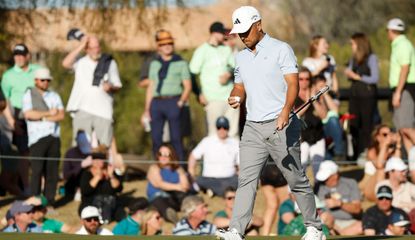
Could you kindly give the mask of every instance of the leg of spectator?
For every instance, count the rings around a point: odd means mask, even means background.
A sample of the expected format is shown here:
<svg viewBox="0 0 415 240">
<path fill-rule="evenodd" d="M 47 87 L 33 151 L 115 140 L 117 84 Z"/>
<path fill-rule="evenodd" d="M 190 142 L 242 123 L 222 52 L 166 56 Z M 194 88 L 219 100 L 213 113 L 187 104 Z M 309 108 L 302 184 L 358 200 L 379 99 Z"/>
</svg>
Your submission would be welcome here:
<svg viewBox="0 0 415 240">
<path fill-rule="evenodd" d="M 76 146 L 76 142 L 75 139 L 79 130 L 84 130 L 90 138 L 92 135 L 92 126 L 93 120 L 91 117 L 91 115 L 85 112 L 81 111 L 77 111 L 74 116 L 72 122 L 73 131 L 72 140 L 72 146 Z"/>
<path fill-rule="evenodd" d="M 59 162 L 60 161 L 55 158 L 60 158 L 60 139 L 55 137 L 49 136 L 48 143 L 49 141 L 49 147 L 47 151 L 47 157 L 53 158 L 55 159 L 50 159 L 46 160 L 45 173 L 45 187 L 44 194 L 49 203 L 49 204 L 53 205 L 55 201 L 55 197 L 59 178 L 58 174 L 59 166 Z"/>
<path fill-rule="evenodd" d="M 305 170 L 311 163 L 312 163 L 310 157 L 310 144 L 306 142 L 302 142 L 300 145 L 301 155 L 300 154 L 301 164 Z"/>
<path fill-rule="evenodd" d="M 334 147 L 334 151 L 335 155 L 340 156 L 344 155 L 344 149 L 343 134 L 342 129 L 340 125 L 338 117 L 330 117 L 327 123 L 323 125 L 324 131 L 326 136 L 330 136 L 333 140 L 335 145 Z"/>
<path fill-rule="evenodd" d="M 262 235 L 267 236 L 271 233 L 271 230 L 274 225 L 275 227 L 274 223 L 278 207 L 280 203 L 278 200 L 277 194 L 274 187 L 270 185 L 266 185 L 261 187 L 264 194 L 266 205 L 263 215 L 264 224 L 262 228 Z"/>
<path fill-rule="evenodd" d="M 221 101 L 210 101 L 205 107 L 207 123 L 208 125 L 208 135 L 215 135 L 217 130 L 216 127 L 216 121 L 219 117 L 224 115 L 225 114 L 225 110 L 224 106 Z"/>
<path fill-rule="evenodd" d="M 349 121 L 350 125 L 349 124 L 350 129 L 350 133 L 352 136 L 353 154 L 354 152 L 353 159 L 356 159 L 358 155 L 358 148 L 360 140 L 360 134 L 359 134 L 361 122 L 360 120 L 361 116 L 362 118 L 360 110 L 361 99 L 357 97 L 351 97 L 349 101 L 349 113 L 355 116 L 355 118 L 354 118 Z"/>
<path fill-rule="evenodd" d="M 171 142 L 178 156 L 180 161 L 184 161 L 184 157 L 181 132 L 180 120 L 180 116 L 181 110 L 178 106 L 177 103 L 178 99 L 174 98 L 175 99 L 169 99 L 167 103 L 166 115 L 169 123 L 169 126 Z"/>
<path fill-rule="evenodd" d="M 153 145 L 153 153 L 155 156 L 157 152 L 162 144 L 163 128 L 165 120 L 163 113 L 161 108 L 162 108 L 164 101 L 165 100 L 153 99 L 151 103 L 150 111 L 151 117 L 151 133 Z"/>
<path fill-rule="evenodd" d="M 373 121 L 375 109 L 377 102 L 377 100 L 373 98 L 363 98 L 361 102 L 360 109 L 361 129 L 360 127 L 359 134 L 359 145 L 357 150 L 357 154 L 355 154 L 356 158 L 369 146 L 371 137 L 371 134 L 373 130 Z"/>
<path fill-rule="evenodd" d="M 225 116 L 229 121 L 230 125 L 229 132 L 229 136 L 232 137 L 240 139 L 239 138 L 239 123 L 240 111 L 238 107 L 238 109 L 234 109 L 229 106 L 227 102 L 223 102 L 223 104 L 225 104 L 224 108 L 226 109 L 224 114 Z"/>
<path fill-rule="evenodd" d="M 322 161 L 324 161 L 326 149 L 325 143 L 325 139 L 321 139 L 310 147 L 309 155 L 312 163 L 313 172 L 314 176 L 314 178 L 319 168 Z"/>
<path fill-rule="evenodd" d="M 100 144 L 104 144 L 109 147 L 111 146 L 111 143 L 113 135 L 113 127 L 112 120 L 108 119 L 106 119 L 96 116 L 91 115 L 91 116 L 93 120 L 93 127 L 95 131 L 98 140 Z"/>
<path fill-rule="evenodd" d="M 45 163 L 45 159 L 41 159 L 46 156 L 46 153 L 48 149 L 47 138 L 41 138 L 41 139 L 37 141 L 37 142 L 30 146 L 30 156 L 34 158 L 31 159 L 31 179 L 30 184 L 31 194 L 33 195 L 37 195 L 41 194 L 41 180 L 43 175 Z"/>
</svg>

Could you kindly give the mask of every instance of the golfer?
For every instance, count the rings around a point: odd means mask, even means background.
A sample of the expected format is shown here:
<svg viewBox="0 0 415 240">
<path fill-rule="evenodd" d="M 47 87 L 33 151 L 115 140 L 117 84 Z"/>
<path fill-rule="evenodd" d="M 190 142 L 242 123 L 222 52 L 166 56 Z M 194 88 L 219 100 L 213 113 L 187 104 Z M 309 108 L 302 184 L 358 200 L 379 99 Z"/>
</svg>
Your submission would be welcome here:
<svg viewBox="0 0 415 240">
<path fill-rule="evenodd" d="M 307 228 L 307 233 L 301 238 L 307 240 L 318 240 L 325 239 L 322 229 L 322 224 L 317 214 L 313 192 L 300 162 L 300 136 L 301 124 L 299 119 L 295 116 L 290 119 L 289 116 L 293 108 L 294 102 L 298 94 L 298 68 L 295 56 L 290 46 L 286 43 L 273 38 L 263 32 L 260 13 L 252 6 L 242 6 L 234 11 L 232 16 L 233 26 L 231 33 L 237 33 L 247 47 L 236 55 L 235 84 L 228 100 L 229 105 L 237 109 L 246 97 L 247 117 L 240 144 L 240 167 L 238 187 L 229 230 L 218 230 L 216 234 L 217 238 L 226 240 L 235 239 L 243 239 L 245 230 L 251 220 L 260 173 L 269 157 L 273 159 L 285 177 L 295 197 L 304 218 L 304 223 Z"/>
</svg>

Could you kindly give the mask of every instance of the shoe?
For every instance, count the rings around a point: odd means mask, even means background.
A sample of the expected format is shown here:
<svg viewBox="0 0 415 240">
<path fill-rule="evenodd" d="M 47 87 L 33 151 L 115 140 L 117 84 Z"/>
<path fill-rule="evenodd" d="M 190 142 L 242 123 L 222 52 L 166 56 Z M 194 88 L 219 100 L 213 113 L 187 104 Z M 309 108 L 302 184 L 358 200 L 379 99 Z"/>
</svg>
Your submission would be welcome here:
<svg viewBox="0 0 415 240">
<path fill-rule="evenodd" d="M 302 240 L 326 240 L 326 237 L 322 231 L 323 230 L 318 230 L 316 227 L 310 226 L 308 227 L 306 232 L 301 239 Z"/>
<path fill-rule="evenodd" d="M 213 198 L 215 195 L 212 189 L 207 189 L 206 191 L 206 195 L 207 194 L 209 198 Z"/>
<path fill-rule="evenodd" d="M 82 196 L 80 190 L 78 189 L 75 194 L 74 197 L 74 201 L 79 202 L 81 201 Z"/>
<path fill-rule="evenodd" d="M 233 228 L 229 230 L 221 229 L 216 230 L 215 235 L 217 240 L 244 240 L 245 238 L 244 236 L 239 233 L 238 232 L 235 228 Z"/>
<path fill-rule="evenodd" d="M 178 222 L 179 220 L 177 214 L 177 213 L 174 209 L 169 207 L 169 208 L 166 209 L 166 218 L 167 218 L 166 220 L 174 224 Z"/>
</svg>

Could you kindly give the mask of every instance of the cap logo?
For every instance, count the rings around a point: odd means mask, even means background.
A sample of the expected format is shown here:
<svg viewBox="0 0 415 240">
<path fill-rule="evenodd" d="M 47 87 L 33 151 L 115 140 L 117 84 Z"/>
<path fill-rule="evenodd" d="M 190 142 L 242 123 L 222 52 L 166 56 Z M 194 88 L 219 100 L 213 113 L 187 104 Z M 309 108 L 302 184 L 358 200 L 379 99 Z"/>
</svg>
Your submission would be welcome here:
<svg viewBox="0 0 415 240">
<path fill-rule="evenodd" d="M 251 17 L 251 20 L 255 21 L 258 17 L 258 15 L 255 15 Z"/>
<path fill-rule="evenodd" d="M 25 49 L 23 46 L 19 45 L 17 46 L 15 46 L 15 50 L 24 51 Z"/>
<path fill-rule="evenodd" d="M 241 23 L 239 19 L 237 18 L 234 22 L 234 24 L 240 24 Z"/>
</svg>

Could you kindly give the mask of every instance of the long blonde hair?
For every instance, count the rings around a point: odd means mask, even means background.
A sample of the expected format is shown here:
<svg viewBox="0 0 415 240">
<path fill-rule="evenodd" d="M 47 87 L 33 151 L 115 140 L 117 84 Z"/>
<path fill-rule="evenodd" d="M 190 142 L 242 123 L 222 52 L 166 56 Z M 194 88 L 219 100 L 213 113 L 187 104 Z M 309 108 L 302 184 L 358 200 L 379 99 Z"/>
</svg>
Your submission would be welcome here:
<svg viewBox="0 0 415 240">
<path fill-rule="evenodd" d="M 147 209 L 144 214 L 142 218 L 141 231 L 141 235 L 147 235 L 148 233 L 148 223 L 147 223 L 153 216 L 155 214 L 159 213 L 157 209 L 154 207 L 152 206 L 148 208 Z"/>
</svg>

